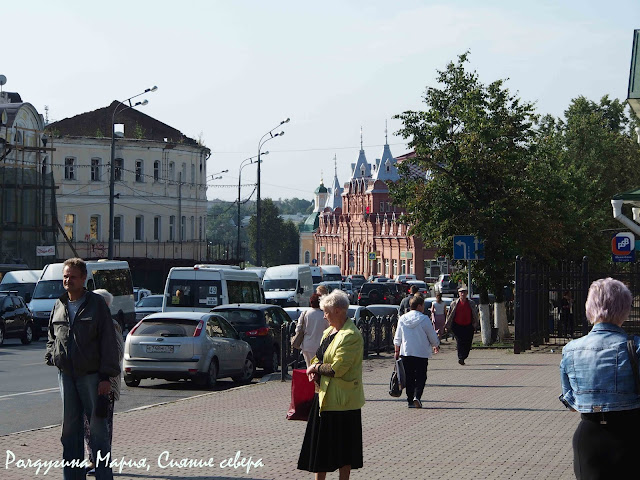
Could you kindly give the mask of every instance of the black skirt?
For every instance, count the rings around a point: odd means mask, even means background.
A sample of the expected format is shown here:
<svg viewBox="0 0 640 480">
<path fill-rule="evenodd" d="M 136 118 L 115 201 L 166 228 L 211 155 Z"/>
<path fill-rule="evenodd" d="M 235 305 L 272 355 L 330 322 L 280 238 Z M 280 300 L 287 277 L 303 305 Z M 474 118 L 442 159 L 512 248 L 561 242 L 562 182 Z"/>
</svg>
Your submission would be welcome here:
<svg viewBox="0 0 640 480">
<path fill-rule="evenodd" d="M 326 411 L 319 415 L 319 398 L 317 393 L 314 397 L 298 462 L 298 469 L 313 472 L 331 472 L 349 464 L 353 470 L 363 467 L 362 429 L 361 410 L 337 411 Z"/>
</svg>

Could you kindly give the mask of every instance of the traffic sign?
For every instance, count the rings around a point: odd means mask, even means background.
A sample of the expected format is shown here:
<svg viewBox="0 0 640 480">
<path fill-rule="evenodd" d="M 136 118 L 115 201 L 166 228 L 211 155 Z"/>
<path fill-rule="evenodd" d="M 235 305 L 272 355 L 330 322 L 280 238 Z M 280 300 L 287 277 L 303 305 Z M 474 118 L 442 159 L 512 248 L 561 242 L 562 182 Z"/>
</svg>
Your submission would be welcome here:
<svg viewBox="0 0 640 480">
<path fill-rule="evenodd" d="M 612 262 L 635 262 L 635 235 L 631 232 L 622 232 L 615 235 L 612 239 L 611 245 L 612 253 Z"/>
<path fill-rule="evenodd" d="M 484 242 L 473 235 L 457 235 L 453 237 L 453 260 L 484 260 Z"/>
<path fill-rule="evenodd" d="M 369 252 L 368 255 L 368 259 L 371 260 L 376 260 L 376 252 Z"/>
</svg>

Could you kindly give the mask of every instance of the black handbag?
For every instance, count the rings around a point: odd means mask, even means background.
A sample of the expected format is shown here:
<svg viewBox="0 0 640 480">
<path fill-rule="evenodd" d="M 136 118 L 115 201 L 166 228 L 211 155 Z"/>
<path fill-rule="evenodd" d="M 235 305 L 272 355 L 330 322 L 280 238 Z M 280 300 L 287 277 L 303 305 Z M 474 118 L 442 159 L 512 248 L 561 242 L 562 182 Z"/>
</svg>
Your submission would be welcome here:
<svg viewBox="0 0 640 480">
<path fill-rule="evenodd" d="M 403 388 L 404 388 L 405 376 L 404 368 L 402 363 L 402 359 L 398 359 L 395 363 L 394 369 L 392 373 L 390 381 L 389 392 L 390 396 L 395 397 L 401 397 Z"/>
</svg>

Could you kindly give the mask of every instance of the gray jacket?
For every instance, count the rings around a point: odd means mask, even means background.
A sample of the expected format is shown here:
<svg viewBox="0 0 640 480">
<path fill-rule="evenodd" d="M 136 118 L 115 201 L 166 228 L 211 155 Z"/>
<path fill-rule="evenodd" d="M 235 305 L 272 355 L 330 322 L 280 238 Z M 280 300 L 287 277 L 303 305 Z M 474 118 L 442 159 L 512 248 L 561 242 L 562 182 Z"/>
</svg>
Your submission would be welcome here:
<svg viewBox="0 0 640 480">
<path fill-rule="evenodd" d="M 67 308 L 68 296 L 66 292 L 57 300 L 52 310 L 49 322 L 47 344 L 45 358 L 47 364 L 58 367 L 63 373 L 77 377 L 98 372 L 101 381 L 120 374 L 119 354 L 116 339 L 116 334 L 109 309 L 102 296 L 87 291 L 85 300 L 79 309 L 71 327 Z"/>
</svg>

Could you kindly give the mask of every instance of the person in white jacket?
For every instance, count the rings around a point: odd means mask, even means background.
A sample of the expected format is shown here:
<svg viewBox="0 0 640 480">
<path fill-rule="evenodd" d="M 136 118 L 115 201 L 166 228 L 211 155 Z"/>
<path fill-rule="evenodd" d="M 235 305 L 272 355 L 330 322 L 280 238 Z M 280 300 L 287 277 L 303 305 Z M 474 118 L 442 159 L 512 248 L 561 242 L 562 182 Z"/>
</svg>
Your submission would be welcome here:
<svg viewBox="0 0 640 480">
<path fill-rule="evenodd" d="M 406 388 L 408 408 L 422 408 L 421 399 L 427 377 L 428 360 L 433 353 L 439 353 L 439 340 L 430 318 L 424 314 L 424 297 L 415 295 L 409 302 L 410 311 L 399 318 L 394 340 L 395 352 L 395 359 L 401 357 L 406 376 Z"/>
</svg>

